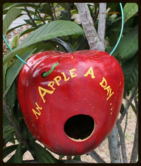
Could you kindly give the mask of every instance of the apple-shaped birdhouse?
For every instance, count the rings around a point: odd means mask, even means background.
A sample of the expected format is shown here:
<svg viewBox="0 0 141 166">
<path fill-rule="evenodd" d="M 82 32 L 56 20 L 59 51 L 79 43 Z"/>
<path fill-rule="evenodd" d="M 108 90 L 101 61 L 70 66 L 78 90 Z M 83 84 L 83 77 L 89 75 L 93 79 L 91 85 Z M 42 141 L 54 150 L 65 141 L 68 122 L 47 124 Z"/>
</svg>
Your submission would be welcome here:
<svg viewBox="0 0 141 166">
<path fill-rule="evenodd" d="M 30 57 L 27 61 L 27 65 L 24 65 L 19 75 L 18 82 L 18 97 L 23 116 L 29 129 L 36 139 L 43 143 L 48 149 L 60 155 L 80 155 L 89 152 L 98 146 L 111 132 L 114 126 L 121 106 L 124 88 L 124 78 L 122 70 L 117 60 L 112 56 L 105 52 L 96 50 L 84 50 L 70 53 L 66 53 L 57 51 L 49 51 L 38 53 Z"/>
</svg>

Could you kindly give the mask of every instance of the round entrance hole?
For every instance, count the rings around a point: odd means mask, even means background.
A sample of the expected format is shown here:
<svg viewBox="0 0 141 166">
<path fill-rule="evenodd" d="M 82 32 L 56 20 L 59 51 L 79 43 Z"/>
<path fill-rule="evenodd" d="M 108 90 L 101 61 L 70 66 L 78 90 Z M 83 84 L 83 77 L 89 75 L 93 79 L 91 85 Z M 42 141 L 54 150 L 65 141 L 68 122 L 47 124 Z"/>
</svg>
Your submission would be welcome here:
<svg viewBox="0 0 141 166">
<path fill-rule="evenodd" d="M 72 139 L 77 141 L 78 140 L 85 140 L 93 133 L 94 129 L 94 120 L 91 116 L 82 114 L 78 115 L 73 116 L 67 120 L 64 126 L 64 130 L 67 136 Z"/>
</svg>

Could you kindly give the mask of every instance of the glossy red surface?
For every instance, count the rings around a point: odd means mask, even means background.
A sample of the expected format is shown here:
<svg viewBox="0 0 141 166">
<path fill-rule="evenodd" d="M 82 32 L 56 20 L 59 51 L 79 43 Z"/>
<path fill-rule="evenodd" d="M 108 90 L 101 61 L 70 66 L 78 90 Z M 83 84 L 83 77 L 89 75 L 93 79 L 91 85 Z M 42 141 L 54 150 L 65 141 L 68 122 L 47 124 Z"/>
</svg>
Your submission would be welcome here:
<svg viewBox="0 0 141 166">
<path fill-rule="evenodd" d="M 19 75 L 18 82 L 18 97 L 21 109 L 26 123 L 32 134 L 49 149 L 54 152 L 61 155 L 78 155 L 86 153 L 94 149 L 109 135 L 113 128 L 120 110 L 124 89 L 124 78 L 122 70 L 118 62 L 114 57 L 109 55 L 108 53 L 96 50 L 85 50 L 81 51 L 78 51 L 71 53 L 48 51 L 36 54 L 29 58 L 27 61 L 28 66 L 24 65 Z M 73 140 L 68 137 L 64 131 L 65 122 L 71 117 L 80 114 L 88 115 L 93 118 L 95 123 L 94 132 L 86 139 L 79 141 Z M 42 73 L 50 70 L 54 63 L 59 63 L 50 75 L 44 78 L 42 77 Z"/>
</svg>

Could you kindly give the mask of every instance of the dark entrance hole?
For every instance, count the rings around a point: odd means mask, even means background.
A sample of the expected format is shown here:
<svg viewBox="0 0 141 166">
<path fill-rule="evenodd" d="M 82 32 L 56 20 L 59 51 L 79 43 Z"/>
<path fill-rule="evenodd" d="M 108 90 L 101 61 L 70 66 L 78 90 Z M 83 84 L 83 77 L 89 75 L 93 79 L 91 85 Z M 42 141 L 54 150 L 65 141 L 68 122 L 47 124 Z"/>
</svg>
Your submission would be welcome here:
<svg viewBox="0 0 141 166">
<path fill-rule="evenodd" d="M 85 139 L 91 135 L 94 129 L 94 121 L 92 117 L 87 115 L 79 114 L 81 115 L 77 115 L 73 116 L 67 120 L 64 126 L 64 130 L 68 137 L 69 136 L 70 138 L 77 139 L 75 140 L 81 139 L 81 140 Z"/>
</svg>

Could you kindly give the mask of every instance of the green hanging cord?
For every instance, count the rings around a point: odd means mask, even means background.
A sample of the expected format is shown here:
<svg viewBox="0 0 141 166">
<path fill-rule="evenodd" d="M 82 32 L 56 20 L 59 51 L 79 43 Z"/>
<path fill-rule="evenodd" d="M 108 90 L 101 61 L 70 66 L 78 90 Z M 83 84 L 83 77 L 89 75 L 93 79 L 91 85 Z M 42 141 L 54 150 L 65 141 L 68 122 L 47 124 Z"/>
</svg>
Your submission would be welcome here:
<svg viewBox="0 0 141 166">
<path fill-rule="evenodd" d="M 124 11 L 123 13 L 122 3 L 118 3 L 120 4 L 121 13 L 122 17 L 122 22 L 120 34 L 119 38 L 115 46 L 111 52 L 110 55 L 114 54 L 113 53 L 116 49 L 121 39 L 123 31 L 124 23 Z"/>
<path fill-rule="evenodd" d="M 3 39 L 10 51 L 12 51 L 12 49 L 8 43 L 5 37 L 4 36 L 3 34 Z M 17 55 L 16 56 L 22 63 L 26 64 L 26 62 Z"/>
</svg>

